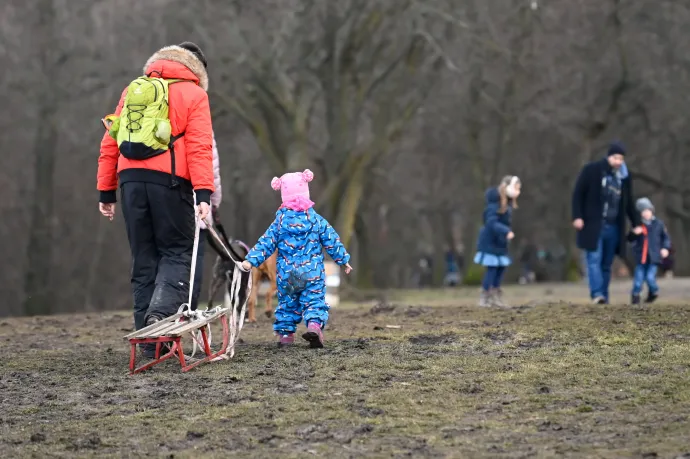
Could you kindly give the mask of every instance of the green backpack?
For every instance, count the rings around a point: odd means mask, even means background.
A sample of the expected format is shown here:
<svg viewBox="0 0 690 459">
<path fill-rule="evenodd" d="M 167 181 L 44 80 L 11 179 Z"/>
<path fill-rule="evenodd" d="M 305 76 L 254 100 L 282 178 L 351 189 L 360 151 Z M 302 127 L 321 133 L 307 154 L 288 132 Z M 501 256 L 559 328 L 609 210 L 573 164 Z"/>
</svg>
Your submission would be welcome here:
<svg viewBox="0 0 690 459">
<path fill-rule="evenodd" d="M 140 76 L 129 84 L 121 112 L 119 116 L 110 115 L 105 118 L 110 122 L 109 133 L 112 138 L 116 140 L 120 152 L 126 159 L 141 160 L 157 156 L 171 149 L 172 173 L 174 179 L 174 155 L 172 145 L 183 133 L 177 136 L 171 136 L 171 124 L 169 119 L 168 90 L 170 84 L 187 80 L 167 80 L 162 78 L 147 76 Z"/>
</svg>

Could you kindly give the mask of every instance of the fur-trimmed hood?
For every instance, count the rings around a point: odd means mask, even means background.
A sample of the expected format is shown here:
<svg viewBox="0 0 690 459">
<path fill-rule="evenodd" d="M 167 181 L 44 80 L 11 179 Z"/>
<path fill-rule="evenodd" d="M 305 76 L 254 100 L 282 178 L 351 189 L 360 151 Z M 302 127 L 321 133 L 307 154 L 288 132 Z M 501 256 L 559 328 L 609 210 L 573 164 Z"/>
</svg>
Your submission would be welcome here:
<svg viewBox="0 0 690 459">
<path fill-rule="evenodd" d="M 208 74 L 202 62 L 191 52 L 179 46 L 173 45 L 162 48 L 154 53 L 147 61 L 144 67 L 143 72 L 148 75 L 152 70 L 162 72 L 164 78 L 180 78 L 194 80 L 204 91 L 208 91 Z M 180 75 L 171 75 L 170 72 L 176 70 L 166 68 L 166 66 L 156 65 L 160 61 L 168 61 L 180 64 L 188 69 L 191 74 L 186 76 Z"/>
</svg>

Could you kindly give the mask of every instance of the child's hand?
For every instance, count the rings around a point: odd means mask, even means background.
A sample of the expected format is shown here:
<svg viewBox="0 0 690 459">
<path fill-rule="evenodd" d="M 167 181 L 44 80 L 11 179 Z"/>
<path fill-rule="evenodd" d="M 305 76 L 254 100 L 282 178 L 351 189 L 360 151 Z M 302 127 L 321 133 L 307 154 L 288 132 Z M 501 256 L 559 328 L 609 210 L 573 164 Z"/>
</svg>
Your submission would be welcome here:
<svg viewBox="0 0 690 459">
<path fill-rule="evenodd" d="M 245 261 L 242 262 L 242 268 L 246 271 L 250 271 L 252 266 L 249 262 L 245 260 Z"/>
<path fill-rule="evenodd" d="M 348 262 L 345 266 L 345 273 L 349 275 L 353 269 Z"/>
<path fill-rule="evenodd" d="M 669 250 L 664 248 L 662 248 L 661 251 L 661 257 L 665 259 L 666 258 L 669 256 Z"/>
<path fill-rule="evenodd" d="M 513 232 L 511 230 L 507 235 L 507 237 L 506 235 L 507 240 L 511 240 L 514 239 L 515 236 Z"/>
</svg>

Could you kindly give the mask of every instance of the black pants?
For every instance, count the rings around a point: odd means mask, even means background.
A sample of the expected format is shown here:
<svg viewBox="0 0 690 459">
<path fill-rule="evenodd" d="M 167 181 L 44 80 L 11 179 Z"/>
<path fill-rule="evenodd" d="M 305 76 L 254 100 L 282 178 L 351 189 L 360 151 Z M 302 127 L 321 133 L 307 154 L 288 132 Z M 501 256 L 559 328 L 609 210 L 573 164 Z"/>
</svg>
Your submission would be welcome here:
<svg viewBox="0 0 690 459">
<path fill-rule="evenodd" d="M 203 279 L 204 259 L 204 254 L 208 230 L 201 229 L 200 232 L 198 246 L 193 289 L 192 298 L 191 309 L 196 310 L 198 306 L 198 302 L 200 294 Z"/>
<path fill-rule="evenodd" d="M 187 301 L 189 290 L 189 281 L 194 235 L 194 218 L 193 195 L 180 189 L 172 189 L 163 185 L 141 182 L 127 182 L 121 185 L 121 201 L 132 257 L 131 282 L 134 300 L 134 320 L 136 330 L 143 328 L 149 315 L 164 318 L 174 314 L 182 303 Z"/>
</svg>

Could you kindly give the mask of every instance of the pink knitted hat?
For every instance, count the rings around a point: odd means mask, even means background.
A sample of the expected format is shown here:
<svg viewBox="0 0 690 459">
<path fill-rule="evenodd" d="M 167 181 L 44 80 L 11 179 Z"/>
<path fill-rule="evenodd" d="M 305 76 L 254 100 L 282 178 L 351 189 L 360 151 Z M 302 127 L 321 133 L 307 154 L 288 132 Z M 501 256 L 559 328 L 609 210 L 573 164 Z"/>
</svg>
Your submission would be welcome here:
<svg viewBox="0 0 690 459">
<path fill-rule="evenodd" d="M 307 169 L 302 172 L 285 173 L 281 178 L 274 177 L 271 182 L 272 189 L 281 191 L 282 207 L 286 207 L 295 210 L 304 211 L 314 206 L 314 204 L 310 199 L 309 184 L 315 176 L 311 170 Z"/>
</svg>

